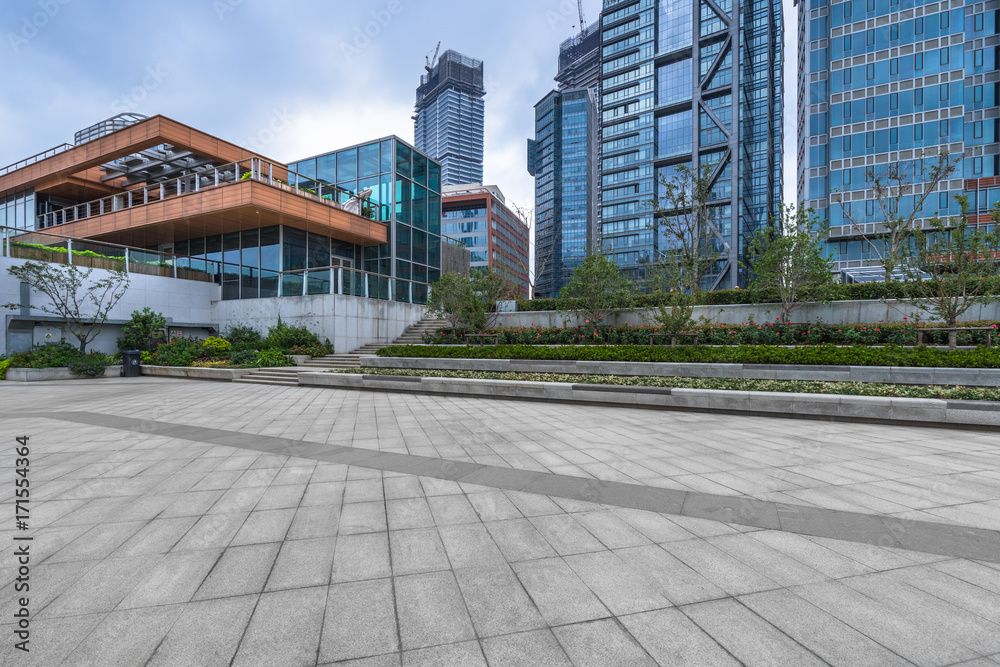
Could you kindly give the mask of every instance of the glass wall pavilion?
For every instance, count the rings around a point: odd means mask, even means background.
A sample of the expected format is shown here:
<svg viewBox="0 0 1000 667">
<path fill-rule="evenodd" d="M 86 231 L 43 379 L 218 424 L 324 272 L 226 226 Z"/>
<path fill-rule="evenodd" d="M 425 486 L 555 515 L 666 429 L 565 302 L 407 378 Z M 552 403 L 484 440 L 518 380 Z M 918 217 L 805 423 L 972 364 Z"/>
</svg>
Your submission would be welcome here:
<svg viewBox="0 0 1000 667">
<path fill-rule="evenodd" d="M 782 10 L 780 0 L 759 0 L 740 4 L 739 0 L 604 0 L 602 16 L 601 132 L 601 234 L 604 253 L 630 275 L 644 276 L 645 267 L 670 249 L 665 237 L 654 232 L 650 200 L 659 193 L 658 177 L 669 178 L 679 164 L 711 168 L 710 218 L 720 255 L 703 287 L 712 290 L 747 284 L 741 265 L 749 234 L 772 223 L 780 210 L 782 181 Z"/>
<path fill-rule="evenodd" d="M 840 201 L 868 234 L 877 234 L 877 224 L 883 220 L 866 184 L 867 169 L 883 170 L 887 164 L 900 163 L 908 177 L 918 180 L 921 163 L 928 169 L 942 150 L 954 158 L 966 154 L 956 172 L 925 200 L 921 218 L 958 214 L 959 206 L 953 195 L 968 193 L 975 212 L 985 223 L 989 206 L 1000 200 L 1000 149 L 998 133 L 1000 72 L 997 63 L 998 3 L 926 2 L 915 0 L 800 0 L 798 19 L 799 42 L 797 198 L 819 212 L 832 228 L 825 247 L 836 259 L 836 268 L 850 275 L 878 263 L 876 255 L 845 216 Z M 902 202 L 912 210 L 917 189 Z"/>
</svg>

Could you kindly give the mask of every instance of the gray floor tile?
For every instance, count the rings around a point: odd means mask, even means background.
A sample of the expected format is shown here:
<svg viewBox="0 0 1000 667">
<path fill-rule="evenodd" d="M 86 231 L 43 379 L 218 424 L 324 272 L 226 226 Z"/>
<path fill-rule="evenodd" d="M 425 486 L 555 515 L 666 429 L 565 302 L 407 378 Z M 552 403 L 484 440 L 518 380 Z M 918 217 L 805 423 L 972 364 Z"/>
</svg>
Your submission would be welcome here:
<svg viewBox="0 0 1000 667">
<path fill-rule="evenodd" d="M 198 589 L 221 555 L 223 549 L 205 549 L 191 552 L 175 552 L 165 555 L 136 585 L 117 607 L 120 609 L 136 608 L 188 602 Z"/>
<path fill-rule="evenodd" d="M 316 660 L 326 603 L 326 587 L 270 592 L 261 595 L 233 661 L 232 666 L 283 665 L 314 665 Z"/>
<path fill-rule="evenodd" d="M 230 547 L 226 549 L 193 597 L 194 600 L 248 595 L 262 592 L 281 546 L 278 542 Z"/>
<path fill-rule="evenodd" d="M 726 597 L 727 593 L 698 572 L 660 547 L 652 544 L 652 546 L 630 548 L 616 551 L 617 555 L 625 562 L 641 570 L 646 577 L 656 582 L 659 592 L 674 604 L 679 605 Z"/>
<path fill-rule="evenodd" d="M 556 667 L 570 667 L 571 663 L 559 643 L 549 629 L 533 631 L 488 638 L 481 641 L 483 651 L 490 667 L 523 667 L 534 664 Z"/>
<path fill-rule="evenodd" d="M 331 581 L 335 583 L 387 577 L 392 574 L 391 570 L 388 537 L 387 533 L 369 533 L 357 535 L 343 535 L 339 537 L 334 555 Z"/>
<path fill-rule="evenodd" d="M 161 519 L 155 519 L 149 522 L 116 550 L 111 556 L 120 557 L 150 554 L 163 554 L 170 550 L 198 521 L 198 516 Z"/>
<path fill-rule="evenodd" d="M 390 579 L 376 579 L 365 581 L 330 585 L 320 648 L 320 663 L 376 656 L 399 651 L 399 646 L 392 583 Z"/>
<path fill-rule="evenodd" d="M 574 554 L 605 550 L 605 546 L 588 531 L 579 524 L 573 516 L 566 514 L 560 515 L 532 517 L 528 519 L 536 529 L 550 544 L 557 553 L 564 556 Z"/>
<path fill-rule="evenodd" d="M 337 542 L 337 538 L 318 538 L 285 542 L 281 547 L 265 587 L 265 591 L 271 591 L 319 586 L 327 586 L 330 582 L 330 576 Z"/>
<path fill-rule="evenodd" d="M 272 542 L 279 542 L 283 540 L 295 515 L 295 509 L 291 508 L 282 509 L 255 511 L 251 512 L 231 543 L 234 546 Z"/>
<path fill-rule="evenodd" d="M 116 611 L 109 614 L 73 652 L 67 661 L 75 667 L 104 667 L 108 665 L 141 665 L 147 662 L 159 644 L 182 613 L 184 605 L 172 605 L 151 608 Z"/>
<path fill-rule="evenodd" d="M 450 569 L 451 567 L 443 544 L 436 528 L 389 531 L 389 537 L 391 552 L 391 562 L 393 574 L 397 576 Z"/>
<path fill-rule="evenodd" d="M 257 602 L 257 595 L 246 596 L 196 602 L 185 606 L 181 615 L 157 648 L 155 653 L 147 664 L 151 667 L 194 667 L 198 666 L 211 667 L 215 665 L 227 664 L 231 661 Z"/>
<path fill-rule="evenodd" d="M 488 667 L 478 641 L 474 641 L 465 642 L 408 651 L 404 652 L 402 661 L 403 667 Z"/>
<path fill-rule="evenodd" d="M 622 616 L 619 619 L 622 624 L 652 658 L 660 665 L 703 665 L 739 667 L 740 663 L 730 654 L 678 609 L 660 609 L 647 612 Z"/>
<path fill-rule="evenodd" d="M 455 575 L 479 638 L 537 629 L 545 627 L 544 621 L 519 580 L 507 564 L 455 569 Z"/>
<path fill-rule="evenodd" d="M 488 532 L 482 524 L 464 524 L 460 525 L 443 526 L 438 529 L 453 569 L 489 564 L 500 564 L 505 562 L 502 554 L 493 541 Z"/>
<path fill-rule="evenodd" d="M 385 502 L 378 502 L 361 502 L 344 505 L 340 517 L 340 534 L 345 535 L 379 532 L 387 531 L 387 525 Z"/>
<path fill-rule="evenodd" d="M 615 620 L 607 619 L 558 627 L 553 630 L 555 635 L 575 666 L 584 667 L 637 667 L 641 665 L 655 666 L 656 664 L 645 651 Z"/>
<path fill-rule="evenodd" d="M 406 529 L 431 527 L 435 525 L 435 521 L 427 502 L 423 497 L 413 497 L 386 501 L 386 509 L 389 531 Z"/>
<path fill-rule="evenodd" d="M 445 496 L 430 496 L 427 500 L 435 521 L 438 526 L 479 522 L 479 518 L 476 512 L 465 495 L 447 495 Z"/>
<path fill-rule="evenodd" d="M 458 586 L 451 571 L 398 577 L 395 581 L 396 603 L 403 651 L 475 639 L 475 633 Z"/>
<path fill-rule="evenodd" d="M 36 613 L 39 618 L 108 612 L 114 609 L 129 592 L 156 564 L 163 557 L 157 554 L 122 558 L 106 559 L 91 568 L 72 585 L 41 611 Z M 38 577 L 46 576 L 41 572 L 36 572 Z"/>
<path fill-rule="evenodd" d="M 313 538 L 336 537 L 339 531 L 341 507 L 336 505 L 329 506 L 299 507 L 296 511 L 290 527 L 286 536 L 286 540 L 309 539 Z"/>
<path fill-rule="evenodd" d="M 245 512 L 235 513 L 207 514 L 202 517 L 174 547 L 172 551 L 180 551 L 222 548 L 227 547 L 243 525 L 249 513 Z"/>
<path fill-rule="evenodd" d="M 622 560 L 613 552 L 607 551 L 565 557 L 565 561 L 610 611 L 616 615 L 633 613 L 671 606 L 671 602 L 659 592 L 655 583 L 645 575 L 642 568 L 633 567 Z"/>
<path fill-rule="evenodd" d="M 561 558 L 553 558 L 515 563 L 511 566 L 545 620 L 551 626 L 590 620 L 607 617 L 612 615 L 585 584 Z"/>
<path fill-rule="evenodd" d="M 541 558 L 552 557 L 557 555 L 550 545 L 526 518 L 488 522 L 484 524 L 496 544 L 508 562 Z"/>
</svg>

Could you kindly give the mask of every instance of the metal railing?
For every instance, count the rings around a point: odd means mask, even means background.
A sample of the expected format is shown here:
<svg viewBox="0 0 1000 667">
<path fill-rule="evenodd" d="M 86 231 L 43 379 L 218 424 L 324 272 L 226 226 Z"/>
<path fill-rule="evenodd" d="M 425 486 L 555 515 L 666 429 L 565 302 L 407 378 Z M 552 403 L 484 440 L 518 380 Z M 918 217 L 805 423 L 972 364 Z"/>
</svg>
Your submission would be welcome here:
<svg viewBox="0 0 1000 667">
<path fill-rule="evenodd" d="M 282 165 L 257 158 L 248 159 L 202 170 L 154 184 L 140 187 L 117 194 L 51 211 L 37 216 L 35 229 L 46 229 L 59 225 L 162 201 L 189 194 L 235 184 L 250 179 L 269 184 L 342 210 L 347 210 L 344 205 L 351 196 L 350 192 L 337 186 L 303 176 L 286 168 Z M 365 199 L 365 206 L 371 206 L 370 199 Z M 363 212 L 363 207 L 359 205 L 359 212 Z"/>
<path fill-rule="evenodd" d="M 430 284 L 428 283 L 374 273 L 342 266 L 329 266 L 320 268 L 315 268 L 277 272 L 279 289 L 278 296 L 302 296 L 316 294 L 335 294 L 421 304 L 425 303 L 430 293 Z"/>
<path fill-rule="evenodd" d="M 34 163 L 38 161 L 52 156 L 75 147 L 73 144 L 65 143 L 14 163 L 0 169 L 0 177 L 6 174 Z"/>
<path fill-rule="evenodd" d="M 219 282 L 221 264 L 217 261 L 195 258 L 168 253 L 110 243 L 68 237 L 45 232 L 34 232 L 5 226 L 0 228 L 0 256 L 30 260 L 109 270 L 124 270 L 129 273 L 211 282 Z"/>
</svg>

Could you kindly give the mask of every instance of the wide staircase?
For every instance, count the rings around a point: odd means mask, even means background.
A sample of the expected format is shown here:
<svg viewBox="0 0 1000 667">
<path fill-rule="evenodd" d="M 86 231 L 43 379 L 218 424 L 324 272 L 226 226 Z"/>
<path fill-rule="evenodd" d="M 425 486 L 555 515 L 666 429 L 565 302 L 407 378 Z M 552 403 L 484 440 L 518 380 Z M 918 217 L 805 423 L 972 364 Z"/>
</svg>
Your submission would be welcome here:
<svg viewBox="0 0 1000 667">
<path fill-rule="evenodd" d="M 432 317 L 427 317 L 410 326 L 396 339 L 391 343 L 369 343 L 349 353 L 338 353 L 310 359 L 300 366 L 276 368 L 263 368 L 244 375 L 235 382 L 297 386 L 297 374 L 301 372 L 312 372 L 330 369 L 343 369 L 360 368 L 360 357 L 374 355 L 379 350 L 390 345 L 423 344 L 423 333 L 432 333 L 448 325 L 446 320 Z"/>
</svg>

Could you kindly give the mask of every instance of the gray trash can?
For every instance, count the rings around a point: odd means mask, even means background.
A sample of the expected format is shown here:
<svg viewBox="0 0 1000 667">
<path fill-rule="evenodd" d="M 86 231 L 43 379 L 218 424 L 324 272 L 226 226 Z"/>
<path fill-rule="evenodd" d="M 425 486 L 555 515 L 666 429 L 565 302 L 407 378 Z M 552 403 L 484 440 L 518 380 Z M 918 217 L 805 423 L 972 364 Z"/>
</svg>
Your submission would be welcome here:
<svg viewBox="0 0 1000 667">
<path fill-rule="evenodd" d="M 140 377 L 140 366 L 141 352 L 138 350 L 130 350 L 122 352 L 123 364 L 123 370 L 122 375 L 125 377 Z"/>
</svg>

